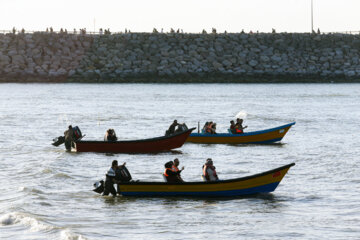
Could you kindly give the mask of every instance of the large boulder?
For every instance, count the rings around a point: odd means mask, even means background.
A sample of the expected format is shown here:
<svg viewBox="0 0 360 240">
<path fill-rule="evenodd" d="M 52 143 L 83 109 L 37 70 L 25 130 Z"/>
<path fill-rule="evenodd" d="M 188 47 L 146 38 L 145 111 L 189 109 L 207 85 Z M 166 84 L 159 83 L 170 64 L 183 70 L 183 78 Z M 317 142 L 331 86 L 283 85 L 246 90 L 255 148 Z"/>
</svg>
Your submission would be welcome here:
<svg viewBox="0 0 360 240">
<path fill-rule="evenodd" d="M 0 65 L 6 65 L 10 63 L 11 59 L 11 58 L 5 55 L 0 54 Z"/>
<path fill-rule="evenodd" d="M 12 56 L 12 64 L 15 65 L 20 66 L 24 66 L 25 64 L 25 60 L 23 56 L 19 55 L 16 55 Z"/>
</svg>

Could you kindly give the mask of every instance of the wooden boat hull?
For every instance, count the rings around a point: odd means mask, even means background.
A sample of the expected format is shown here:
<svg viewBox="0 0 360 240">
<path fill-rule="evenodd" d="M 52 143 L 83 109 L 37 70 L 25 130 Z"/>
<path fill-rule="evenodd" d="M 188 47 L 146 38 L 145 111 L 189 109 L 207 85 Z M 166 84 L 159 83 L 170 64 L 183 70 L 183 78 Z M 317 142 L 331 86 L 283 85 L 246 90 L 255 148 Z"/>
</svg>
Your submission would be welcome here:
<svg viewBox="0 0 360 240">
<path fill-rule="evenodd" d="M 260 131 L 248 132 L 241 134 L 220 133 L 216 134 L 193 133 L 187 138 L 186 142 L 199 143 L 204 143 L 211 144 L 209 143 L 222 144 L 264 144 L 277 142 L 282 140 L 282 139 L 290 128 L 295 122 L 289 124 L 283 125 L 278 127 Z"/>
<path fill-rule="evenodd" d="M 116 153 L 152 153 L 157 152 L 168 151 L 173 149 L 180 148 L 184 143 L 190 134 L 195 128 L 191 128 L 186 131 L 168 136 L 159 137 L 155 138 L 138 140 L 122 141 L 106 142 L 108 141 L 79 141 L 75 142 L 75 151 L 80 152 L 93 152 Z"/>
<path fill-rule="evenodd" d="M 209 182 L 191 182 L 177 183 L 155 182 L 132 182 L 119 184 L 121 195 L 126 196 L 141 196 L 145 197 L 178 196 L 201 197 L 236 197 L 256 194 L 273 192 L 277 187 L 282 179 L 290 168 L 296 164 L 292 163 L 266 172 L 241 178 Z"/>
</svg>

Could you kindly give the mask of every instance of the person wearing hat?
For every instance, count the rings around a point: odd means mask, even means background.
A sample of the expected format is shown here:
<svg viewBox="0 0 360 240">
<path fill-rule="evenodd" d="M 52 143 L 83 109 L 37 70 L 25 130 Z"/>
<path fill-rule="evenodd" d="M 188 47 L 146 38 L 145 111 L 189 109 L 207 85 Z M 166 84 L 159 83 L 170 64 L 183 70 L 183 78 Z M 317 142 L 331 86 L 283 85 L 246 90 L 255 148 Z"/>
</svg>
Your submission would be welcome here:
<svg viewBox="0 0 360 240">
<path fill-rule="evenodd" d="M 213 162 L 211 158 L 208 158 L 203 166 L 203 173 L 202 177 L 204 181 L 218 181 L 219 179 L 217 175 L 215 165 L 214 167 Z"/>
</svg>

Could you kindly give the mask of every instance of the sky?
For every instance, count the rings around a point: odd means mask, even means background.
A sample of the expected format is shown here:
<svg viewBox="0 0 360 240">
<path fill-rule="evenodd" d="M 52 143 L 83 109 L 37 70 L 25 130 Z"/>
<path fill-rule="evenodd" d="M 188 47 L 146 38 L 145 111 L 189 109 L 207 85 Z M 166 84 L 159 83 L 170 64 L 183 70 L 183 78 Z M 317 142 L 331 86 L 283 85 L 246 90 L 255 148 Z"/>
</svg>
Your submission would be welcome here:
<svg viewBox="0 0 360 240">
<path fill-rule="evenodd" d="M 57 32 L 62 28 L 72 31 L 76 29 L 85 28 L 89 31 L 99 31 L 99 28 L 108 29 L 112 32 L 119 32 L 129 28 L 132 32 L 151 32 L 155 27 L 159 31 L 169 32 L 171 28 L 176 30 L 181 28 L 184 32 L 197 33 L 204 29 L 210 33 L 213 27 L 219 32 L 235 32 L 248 31 L 271 32 L 273 28 L 278 32 L 311 32 L 311 0 L 176 0 L 60 0 L 0 0 L 0 30 L 23 29 L 27 31 L 41 31 L 51 27 Z M 314 31 L 319 28 L 321 32 L 331 32 L 360 31 L 360 0 L 313 0 L 313 21 Z"/>
</svg>

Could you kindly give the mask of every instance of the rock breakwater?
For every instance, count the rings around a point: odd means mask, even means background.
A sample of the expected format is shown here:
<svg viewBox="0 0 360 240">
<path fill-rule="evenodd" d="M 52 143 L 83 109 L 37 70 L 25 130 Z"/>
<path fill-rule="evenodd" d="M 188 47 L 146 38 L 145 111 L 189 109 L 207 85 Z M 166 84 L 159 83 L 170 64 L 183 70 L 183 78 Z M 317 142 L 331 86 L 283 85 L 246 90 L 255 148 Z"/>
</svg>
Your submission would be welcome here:
<svg viewBox="0 0 360 240">
<path fill-rule="evenodd" d="M 238 33 L 216 34 L 150 33 L 131 33 L 96 35 L 37 32 L 30 34 L 0 34 L 0 81 L 12 82 L 19 81 L 44 81 L 48 82 L 65 81 L 92 82 L 246 82 L 267 82 L 282 81 L 291 82 L 314 81 L 318 82 L 332 80 L 355 82 L 360 80 L 360 35 L 338 34 L 275 33 L 258 33 L 252 34 Z"/>
</svg>

